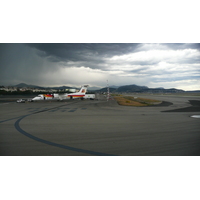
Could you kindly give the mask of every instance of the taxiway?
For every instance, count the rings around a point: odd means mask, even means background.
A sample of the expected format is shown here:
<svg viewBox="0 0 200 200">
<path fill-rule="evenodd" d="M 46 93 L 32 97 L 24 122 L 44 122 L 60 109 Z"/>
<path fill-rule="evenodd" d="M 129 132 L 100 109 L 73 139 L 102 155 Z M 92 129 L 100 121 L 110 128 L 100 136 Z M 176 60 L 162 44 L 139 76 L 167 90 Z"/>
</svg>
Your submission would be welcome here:
<svg viewBox="0 0 200 200">
<path fill-rule="evenodd" d="M 180 96 L 172 95 L 166 96 L 156 95 L 150 96 L 140 95 L 140 96 L 159 100 L 171 103 L 150 107 L 131 107 L 121 106 L 114 100 L 107 101 L 103 97 L 98 101 L 82 100 L 72 100 L 63 102 L 51 101 L 42 102 L 24 103 L 18 104 L 13 102 L 0 104 L 0 156 L 86 156 L 90 155 L 95 156 L 99 155 L 104 156 L 188 156 L 200 155 L 200 122 L 198 118 L 192 118 L 191 116 L 200 114 L 199 106 L 200 98 L 193 96 Z M 196 101 L 196 108 L 189 100 Z M 190 109 L 183 110 L 186 108 L 194 108 Z"/>
</svg>

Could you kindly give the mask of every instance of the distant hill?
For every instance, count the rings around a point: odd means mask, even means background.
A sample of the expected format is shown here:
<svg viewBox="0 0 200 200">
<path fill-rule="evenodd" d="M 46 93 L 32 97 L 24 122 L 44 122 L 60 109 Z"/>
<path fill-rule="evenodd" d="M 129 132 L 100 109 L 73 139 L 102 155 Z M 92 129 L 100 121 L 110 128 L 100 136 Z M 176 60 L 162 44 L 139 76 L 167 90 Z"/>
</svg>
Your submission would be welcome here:
<svg viewBox="0 0 200 200">
<path fill-rule="evenodd" d="M 22 88 L 26 87 L 24 88 L 31 88 L 46 89 L 51 89 L 62 90 L 69 89 L 74 88 L 72 89 L 77 89 L 77 88 L 66 86 L 52 87 L 43 87 L 35 85 L 29 85 L 25 83 L 21 83 L 13 86 L 15 87 Z"/>
<path fill-rule="evenodd" d="M 25 83 L 21 83 L 13 86 L 15 87 L 22 88 L 26 87 L 33 88 L 42 88 L 42 87 L 34 85 L 28 85 Z"/>
<path fill-rule="evenodd" d="M 136 93 L 134 92 L 139 93 L 171 93 L 186 92 L 183 90 L 181 90 L 173 88 L 169 89 L 165 89 L 161 87 L 157 88 L 149 88 L 146 86 L 140 86 L 133 84 L 131 85 L 129 85 L 121 86 L 117 88 L 113 88 L 111 87 L 109 88 L 110 92 L 115 93 L 113 92 L 122 93 Z M 107 87 L 105 88 L 103 88 L 97 91 L 98 92 L 107 92 Z"/>
<path fill-rule="evenodd" d="M 57 87 L 48 87 L 54 89 L 59 90 L 72 89 L 73 88 L 74 89 L 78 89 L 78 88 L 66 86 L 61 86 Z"/>
<path fill-rule="evenodd" d="M 191 93 L 198 92 L 199 94 L 200 90 L 195 90 L 193 91 L 186 91 L 187 93 Z"/>
<path fill-rule="evenodd" d="M 149 88 L 146 86 L 139 86 L 135 84 L 131 84 L 133 85 L 115 86 L 114 85 L 109 87 L 109 91 L 112 93 L 116 92 L 121 93 L 135 93 L 133 92 L 142 93 L 172 93 L 189 92 L 187 93 L 196 92 L 200 92 L 199 90 L 193 91 L 186 91 L 179 89 L 174 88 L 168 89 L 164 89 L 163 87 L 153 88 Z M 16 85 L 13 87 L 24 88 L 22 87 L 31 88 L 48 89 L 62 90 L 69 89 L 81 89 L 79 88 L 71 87 L 67 86 L 51 87 L 44 87 L 33 85 L 29 85 L 25 83 L 21 83 Z M 103 88 L 97 87 L 90 87 L 89 86 L 88 91 L 95 92 L 107 92 L 107 87 Z"/>
<path fill-rule="evenodd" d="M 50 87 L 44 87 L 35 85 L 31 85 L 24 83 L 19 83 L 21 84 L 14 85 L 14 87 L 23 88 L 31 88 L 46 89 L 53 89 L 58 90 L 73 89 L 81 89 L 79 88 L 67 86 Z M 101 89 L 101 87 L 88 87 L 88 90 L 91 91 L 96 91 Z"/>
<path fill-rule="evenodd" d="M 160 87 L 158 88 L 149 88 L 146 86 L 140 86 L 133 84 L 135 85 L 128 85 L 119 87 L 116 91 L 117 92 L 124 92 L 128 93 L 132 92 L 143 93 L 147 92 L 148 93 L 171 93 L 184 92 L 184 90 L 174 89 L 176 88 L 166 89 Z"/>
<path fill-rule="evenodd" d="M 100 93 L 107 92 L 108 90 L 108 88 L 107 87 L 103 88 L 95 92 L 102 92 Z M 116 90 L 118 89 L 114 88 L 109 87 L 109 90 L 111 93 L 118 91 Z"/>
<path fill-rule="evenodd" d="M 113 88 L 115 88 L 116 89 L 120 87 L 118 86 L 113 85 L 108 87 Z"/>
<path fill-rule="evenodd" d="M 92 90 L 90 91 L 95 90 L 100 90 L 102 88 L 100 87 L 88 87 L 88 90 Z"/>
<path fill-rule="evenodd" d="M 117 89 L 117 92 L 139 92 L 144 91 L 148 89 L 148 87 L 144 86 L 139 86 L 134 84 L 132 85 L 128 85 L 122 86 Z"/>
</svg>

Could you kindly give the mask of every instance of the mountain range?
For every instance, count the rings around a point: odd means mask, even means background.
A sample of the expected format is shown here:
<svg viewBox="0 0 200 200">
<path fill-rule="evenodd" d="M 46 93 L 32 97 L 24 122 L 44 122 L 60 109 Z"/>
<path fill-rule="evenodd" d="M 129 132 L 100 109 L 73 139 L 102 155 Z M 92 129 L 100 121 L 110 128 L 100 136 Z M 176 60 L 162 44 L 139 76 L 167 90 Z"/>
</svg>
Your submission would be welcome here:
<svg viewBox="0 0 200 200">
<path fill-rule="evenodd" d="M 129 85 L 121 86 L 117 88 L 111 88 L 110 86 L 109 90 L 110 92 L 127 93 L 136 93 L 134 92 L 139 93 L 171 93 L 186 92 L 183 90 L 173 88 L 169 89 L 165 89 L 160 87 L 158 88 L 149 88 L 146 86 L 140 86 L 133 84 L 134 85 Z M 103 88 L 98 91 L 102 92 L 106 92 L 107 90 L 107 88 Z"/>
<path fill-rule="evenodd" d="M 179 89 L 173 88 L 169 89 L 165 89 L 161 87 L 155 88 L 150 88 L 146 86 L 140 86 L 133 84 L 132 85 L 116 86 L 109 86 L 109 91 L 112 93 L 116 92 L 119 93 L 130 93 L 134 92 L 141 93 L 147 92 L 148 93 L 175 93 L 186 92 L 186 91 Z M 15 87 L 21 88 L 25 87 L 30 88 L 49 89 L 53 89 L 60 90 L 74 88 L 74 87 L 65 86 L 55 87 L 44 87 L 33 85 L 29 85 L 25 83 L 21 83 L 14 86 Z M 89 87 L 88 89 L 89 91 L 102 92 L 107 92 L 107 87 L 103 88 L 97 87 Z M 200 91 L 187 91 L 190 92 L 200 92 Z M 78 89 L 80 88 L 76 88 L 74 89 Z"/>
<path fill-rule="evenodd" d="M 14 87 L 23 88 L 31 88 L 46 89 L 55 89 L 59 90 L 60 88 L 60 90 L 63 89 L 70 89 L 75 87 L 64 86 L 54 87 L 45 87 L 34 85 L 29 85 L 25 83 L 19 83 L 21 84 L 14 85 Z"/>
</svg>

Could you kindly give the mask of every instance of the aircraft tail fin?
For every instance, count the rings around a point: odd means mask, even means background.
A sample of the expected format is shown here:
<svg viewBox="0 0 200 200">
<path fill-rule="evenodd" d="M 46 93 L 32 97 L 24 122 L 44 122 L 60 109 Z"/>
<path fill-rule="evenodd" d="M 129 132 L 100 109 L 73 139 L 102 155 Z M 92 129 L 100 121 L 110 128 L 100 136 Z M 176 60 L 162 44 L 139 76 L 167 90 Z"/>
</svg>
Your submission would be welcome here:
<svg viewBox="0 0 200 200">
<path fill-rule="evenodd" d="M 87 91 L 87 87 L 90 85 L 83 85 L 78 93 L 85 94 Z"/>
</svg>

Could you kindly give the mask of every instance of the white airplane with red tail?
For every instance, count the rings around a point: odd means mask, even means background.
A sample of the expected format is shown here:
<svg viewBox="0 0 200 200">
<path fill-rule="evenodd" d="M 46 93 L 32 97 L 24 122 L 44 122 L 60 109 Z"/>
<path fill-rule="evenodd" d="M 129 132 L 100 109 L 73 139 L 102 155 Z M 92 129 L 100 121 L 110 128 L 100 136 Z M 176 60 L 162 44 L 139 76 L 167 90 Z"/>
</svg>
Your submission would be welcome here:
<svg viewBox="0 0 200 200">
<path fill-rule="evenodd" d="M 86 93 L 88 85 L 83 85 L 80 90 L 81 91 L 73 93 L 57 94 L 41 94 L 36 97 L 33 98 L 32 101 L 45 100 L 59 100 L 74 99 L 79 98 L 84 99 L 85 96 L 86 98 Z"/>
</svg>

